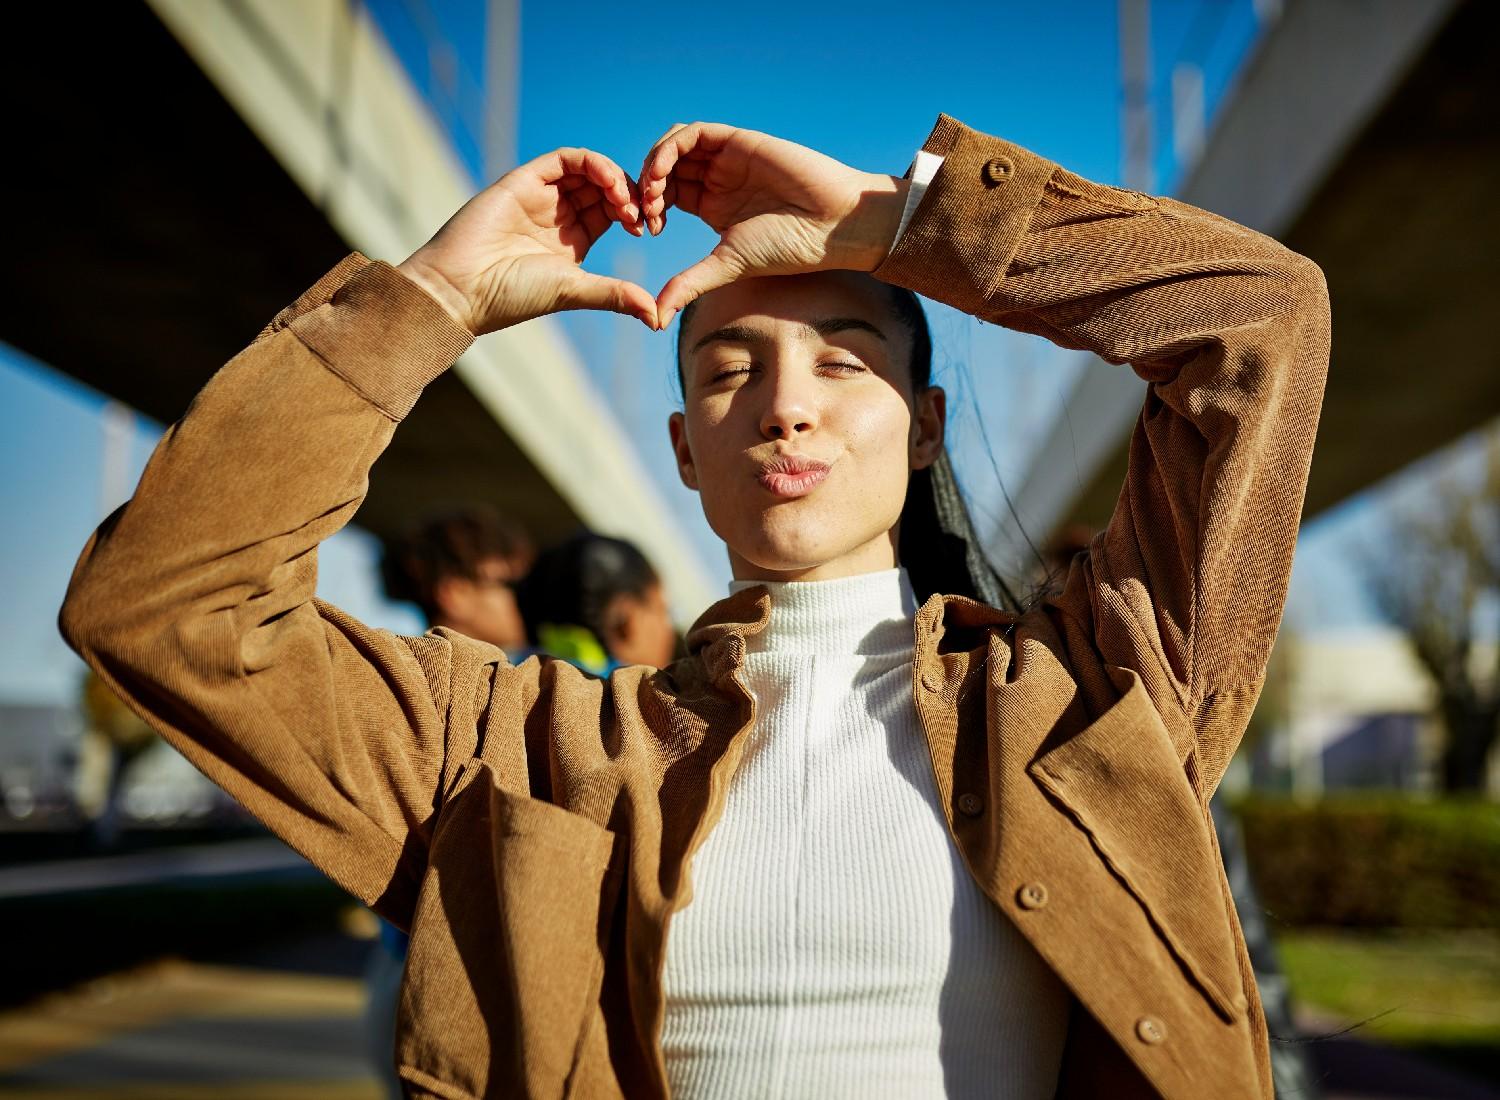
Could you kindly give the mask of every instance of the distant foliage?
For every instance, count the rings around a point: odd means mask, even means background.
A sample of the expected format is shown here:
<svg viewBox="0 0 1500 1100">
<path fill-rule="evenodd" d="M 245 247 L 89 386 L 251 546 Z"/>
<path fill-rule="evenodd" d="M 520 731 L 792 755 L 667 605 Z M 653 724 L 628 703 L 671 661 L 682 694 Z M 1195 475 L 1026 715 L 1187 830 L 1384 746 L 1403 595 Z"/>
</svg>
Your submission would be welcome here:
<svg viewBox="0 0 1500 1100">
<path fill-rule="evenodd" d="M 1351 796 L 1307 804 L 1281 799 L 1251 799 L 1236 806 L 1262 905 L 1273 928 L 1333 926 L 1372 928 L 1500 928 L 1500 804 L 1468 798 L 1421 801 L 1392 797 Z"/>
<path fill-rule="evenodd" d="M 1388 517 L 1386 537 L 1350 548 L 1375 603 L 1386 619 L 1406 634 L 1418 660 L 1435 686 L 1445 735 L 1439 770 L 1442 789 L 1452 792 L 1484 790 L 1489 758 L 1500 732 L 1500 646 L 1491 647 L 1487 660 L 1485 642 L 1496 642 L 1495 611 L 1500 605 L 1500 433 L 1492 433 L 1487 441 L 1480 471 L 1444 477 L 1419 499 L 1394 508 Z"/>
</svg>

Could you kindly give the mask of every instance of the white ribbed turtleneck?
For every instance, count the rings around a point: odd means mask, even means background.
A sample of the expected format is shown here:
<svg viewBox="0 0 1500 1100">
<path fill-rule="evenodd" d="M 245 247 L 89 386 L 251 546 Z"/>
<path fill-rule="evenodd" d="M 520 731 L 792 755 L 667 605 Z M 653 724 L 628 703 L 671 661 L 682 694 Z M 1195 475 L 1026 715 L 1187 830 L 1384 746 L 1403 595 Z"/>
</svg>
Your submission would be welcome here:
<svg viewBox="0 0 1500 1100">
<path fill-rule="evenodd" d="M 757 724 L 728 792 L 725 810 L 692 863 L 693 900 L 672 920 L 664 976 L 666 1003 L 663 1048 L 675 1100 L 709 1097 L 1040 1097 L 1053 1095 L 1065 1031 L 1067 994 L 1005 916 L 976 888 L 947 832 L 912 692 L 915 599 L 904 570 L 893 570 L 836 580 L 772 585 L 768 627 L 750 638 L 743 676 L 757 703 Z"/>
</svg>

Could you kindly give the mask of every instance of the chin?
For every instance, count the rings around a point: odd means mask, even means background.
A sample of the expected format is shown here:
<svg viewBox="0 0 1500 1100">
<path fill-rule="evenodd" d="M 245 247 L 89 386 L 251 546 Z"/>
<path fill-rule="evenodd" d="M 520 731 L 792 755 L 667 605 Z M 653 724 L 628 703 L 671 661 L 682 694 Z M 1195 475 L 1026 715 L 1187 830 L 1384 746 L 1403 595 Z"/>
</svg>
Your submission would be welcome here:
<svg viewBox="0 0 1500 1100">
<path fill-rule="evenodd" d="M 717 508 L 705 507 L 705 516 L 714 532 L 725 543 L 733 557 L 764 573 L 795 574 L 816 570 L 856 552 L 889 531 L 899 517 L 899 504 L 889 517 L 882 514 L 887 508 L 849 508 L 841 498 L 827 498 L 821 490 L 796 500 L 767 502 L 764 498 L 725 494 L 714 498 Z"/>
<path fill-rule="evenodd" d="M 745 530 L 743 525 L 728 537 L 721 534 L 731 551 L 758 570 L 779 573 L 803 573 L 827 565 L 859 549 L 869 540 L 862 537 L 851 541 L 847 533 L 828 523 L 788 522 L 773 512 L 759 517 L 764 521 L 753 530 Z"/>
</svg>

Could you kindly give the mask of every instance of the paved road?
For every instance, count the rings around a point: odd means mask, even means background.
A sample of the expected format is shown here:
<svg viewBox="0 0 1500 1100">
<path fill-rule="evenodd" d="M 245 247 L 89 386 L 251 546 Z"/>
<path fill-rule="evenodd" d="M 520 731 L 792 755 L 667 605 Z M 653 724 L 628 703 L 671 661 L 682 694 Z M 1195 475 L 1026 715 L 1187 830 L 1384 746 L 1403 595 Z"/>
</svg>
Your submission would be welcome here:
<svg viewBox="0 0 1500 1100">
<path fill-rule="evenodd" d="M 166 847 L 122 854 L 0 866 L 0 901 L 93 892 L 126 887 L 158 886 L 204 879 L 274 873 L 310 876 L 317 874 L 305 860 L 280 841 L 270 836 L 177 847 Z"/>
<path fill-rule="evenodd" d="M 365 1056 L 362 1021 L 364 990 L 358 979 L 173 961 L 157 963 L 55 995 L 0 1015 L 0 1096 L 22 1100 L 218 1100 L 381 1100 Z"/>
<path fill-rule="evenodd" d="M 369 1068 L 362 1016 L 366 994 L 359 976 L 365 943 L 349 936 L 329 933 L 244 946 L 214 961 L 160 961 L 102 978 L 0 1014 L 0 1099 L 32 1100 L 381 1100 L 382 1093 Z M 1500 1090 L 1354 1035 L 1310 1044 L 1325 1100 L 1500 1100 Z M 271 855 L 246 847 L 235 857 L 253 862 Z M 9 885 L 23 896 L 33 885 L 16 879 Z M 1337 1030 L 1318 1020 L 1312 1032 Z"/>
<path fill-rule="evenodd" d="M 362 1020 L 364 989 L 358 978 L 318 975 L 292 970 L 170 961 L 105 978 L 0 1015 L 0 1096 L 12 1100 L 363 1100 L 382 1100 L 366 1060 Z M 1500 1092 L 1393 1050 L 1349 1038 L 1313 1044 L 1325 1091 L 1322 1100 L 1494 1100 Z"/>
<path fill-rule="evenodd" d="M 1314 1044 L 1313 1058 L 1324 1086 L 1324 1100 L 1500 1100 L 1500 1089 L 1468 1076 L 1459 1074 L 1400 1050 L 1350 1038 L 1343 1038 Z"/>
</svg>

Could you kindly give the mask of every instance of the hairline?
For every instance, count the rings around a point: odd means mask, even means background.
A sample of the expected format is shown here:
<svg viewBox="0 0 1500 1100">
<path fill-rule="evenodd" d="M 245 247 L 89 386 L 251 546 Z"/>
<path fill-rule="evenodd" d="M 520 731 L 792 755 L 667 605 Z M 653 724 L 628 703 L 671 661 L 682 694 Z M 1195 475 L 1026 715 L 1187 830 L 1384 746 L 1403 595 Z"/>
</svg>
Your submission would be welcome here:
<svg viewBox="0 0 1500 1100">
<path fill-rule="evenodd" d="M 862 318 L 847 316 L 837 316 L 795 323 L 796 334 L 804 340 L 823 339 L 847 331 L 858 331 L 872 334 L 884 342 L 889 343 L 889 337 L 875 324 Z M 757 343 L 770 342 L 772 336 L 768 331 L 736 322 L 731 322 L 708 333 L 698 340 L 689 351 L 689 355 L 695 354 L 708 344 L 714 342 Z"/>
<path fill-rule="evenodd" d="M 886 290 L 884 313 L 912 337 L 906 364 L 914 392 L 921 392 L 931 387 L 931 331 L 925 317 L 915 322 L 907 317 L 902 295 L 916 296 L 900 287 L 871 278 L 872 282 Z M 690 348 L 684 348 L 684 336 L 687 326 L 697 309 L 701 299 L 694 299 L 684 306 L 678 318 L 678 334 L 674 349 L 674 359 L 680 394 L 686 396 L 686 361 L 717 335 L 738 327 L 733 321 L 700 339 Z M 803 327 L 813 329 L 820 338 L 844 330 L 843 326 L 827 332 L 816 332 L 819 324 L 852 322 L 847 328 L 869 330 L 889 344 L 889 337 L 875 325 L 860 318 L 837 317 L 808 323 Z M 917 379 L 917 352 L 923 336 L 928 346 L 926 369 L 928 380 L 919 383 Z"/>
</svg>

